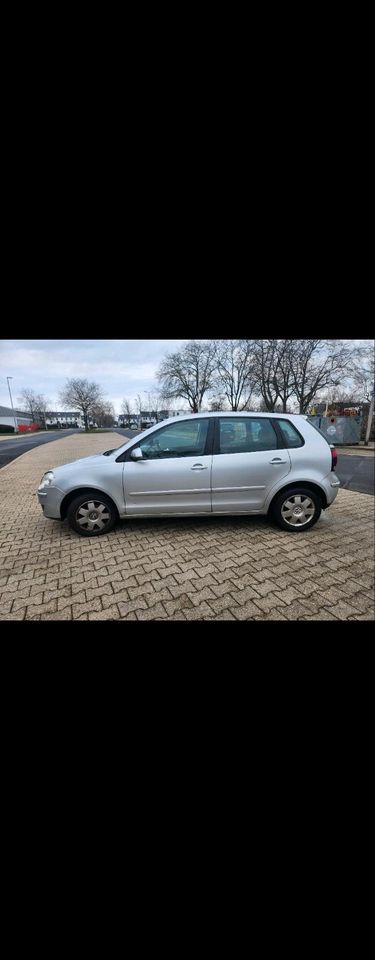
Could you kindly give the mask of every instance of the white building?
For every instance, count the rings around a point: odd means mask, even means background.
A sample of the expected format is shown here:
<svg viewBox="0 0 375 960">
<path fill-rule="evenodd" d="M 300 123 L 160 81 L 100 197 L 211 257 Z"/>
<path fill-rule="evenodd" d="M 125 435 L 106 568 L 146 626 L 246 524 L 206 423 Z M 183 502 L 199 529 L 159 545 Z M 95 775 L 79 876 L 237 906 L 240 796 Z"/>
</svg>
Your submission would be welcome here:
<svg viewBox="0 0 375 960">
<path fill-rule="evenodd" d="M 17 409 L 12 410 L 11 408 L 0 406 L 0 427 L 9 427 L 10 431 L 14 431 L 16 419 L 17 427 L 21 424 L 30 426 L 32 422 L 30 415 Z"/>
<path fill-rule="evenodd" d="M 46 423 L 47 427 L 63 428 L 82 427 L 84 426 L 82 416 L 79 412 L 59 411 L 48 411 L 46 414 Z"/>
<path fill-rule="evenodd" d="M 76 411 L 47 411 L 45 418 L 45 424 L 47 428 L 63 429 L 64 428 L 84 428 L 84 422 L 81 414 Z M 11 431 L 14 431 L 15 423 L 15 418 L 17 423 L 17 428 L 21 425 L 30 426 L 33 421 L 30 414 L 24 412 L 17 409 L 13 412 L 11 408 L 0 406 L 0 427 L 7 428 Z M 96 426 L 92 419 L 93 418 L 89 418 L 89 426 Z M 42 418 L 41 425 L 44 429 L 44 418 Z"/>
<path fill-rule="evenodd" d="M 181 411 L 161 410 L 157 412 L 147 411 L 143 411 L 139 414 L 131 414 L 129 418 L 126 414 L 121 414 L 118 418 L 118 425 L 121 427 L 125 427 L 129 426 L 130 428 L 146 430 L 154 425 L 170 418 L 187 415 L 190 411 Z"/>
</svg>

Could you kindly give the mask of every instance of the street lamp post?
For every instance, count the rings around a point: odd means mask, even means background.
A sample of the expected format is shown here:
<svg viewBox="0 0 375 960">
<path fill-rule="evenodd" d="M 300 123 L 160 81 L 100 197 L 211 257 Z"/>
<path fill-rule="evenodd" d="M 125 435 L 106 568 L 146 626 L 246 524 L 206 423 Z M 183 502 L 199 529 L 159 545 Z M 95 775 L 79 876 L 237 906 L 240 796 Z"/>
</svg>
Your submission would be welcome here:
<svg viewBox="0 0 375 960">
<path fill-rule="evenodd" d="M 19 432 L 18 431 L 18 427 L 17 420 L 14 410 L 13 403 L 10 386 L 9 381 L 11 379 L 13 379 L 13 377 L 7 377 L 7 380 L 9 393 L 13 415 L 15 428 L 15 433 Z"/>
</svg>

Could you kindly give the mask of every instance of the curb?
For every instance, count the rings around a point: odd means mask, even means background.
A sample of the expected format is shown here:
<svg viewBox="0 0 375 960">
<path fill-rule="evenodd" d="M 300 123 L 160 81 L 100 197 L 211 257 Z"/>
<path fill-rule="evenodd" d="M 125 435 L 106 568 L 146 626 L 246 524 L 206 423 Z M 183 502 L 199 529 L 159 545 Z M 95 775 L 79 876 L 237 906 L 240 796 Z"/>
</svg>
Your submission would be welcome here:
<svg viewBox="0 0 375 960">
<path fill-rule="evenodd" d="M 37 433 L 31 433 L 33 432 L 23 434 L 19 434 L 0 435 L 0 442 L 3 441 L 15 440 L 19 438 L 19 437 L 24 438 L 31 437 L 36 435 L 40 436 L 41 435 L 45 435 L 50 431 L 37 431 Z"/>
<path fill-rule="evenodd" d="M 375 454 L 375 450 L 371 448 L 355 447 L 351 447 L 348 446 L 344 447 L 336 447 L 337 454 L 345 456 L 346 455 L 351 456 L 349 455 L 360 457 L 367 459 L 370 458 L 374 458 Z"/>
<path fill-rule="evenodd" d="M 37 448 L 38 447 L 34 448 L 34 449 L 26 451 L 22 454 L 21 453 L 18 457 L 12 458 L 14 459 L 9 462 L 11 463 L 6 464 L 2 467 L 0 467 L 0 479 L 1 481 L 1 477 L 6 469 L 13 466 L 16 462 L 20 461 L 25 457 L 34 452 Z M 53 442 L 58 442 L 58 440 L 54 440 L 56 441 L 50 441 Z"/>
<path fill-rule="evenodd" d="M 0 468 L 0 480 L 5 470 L 14 465 L 14 463 L 19 461 L 30 454 L 34 453 L 39 447 L 34 447 L 33 449 L 26 451 L 22 454 L 15 458 L 7 464 Z M 52 443 L 60 443 L 60 438 L 56 438 L 50 441 Z M 124 440 L 124 445 L 127 439 L 122 437 L 120 438 Z M 72 439 L 72 437 L 61 438 L 62 439 Z M 37 445 L 41 447 L 46 445 Z M 92 456 L 89 453 L 88 456 Z"/>
</svg>

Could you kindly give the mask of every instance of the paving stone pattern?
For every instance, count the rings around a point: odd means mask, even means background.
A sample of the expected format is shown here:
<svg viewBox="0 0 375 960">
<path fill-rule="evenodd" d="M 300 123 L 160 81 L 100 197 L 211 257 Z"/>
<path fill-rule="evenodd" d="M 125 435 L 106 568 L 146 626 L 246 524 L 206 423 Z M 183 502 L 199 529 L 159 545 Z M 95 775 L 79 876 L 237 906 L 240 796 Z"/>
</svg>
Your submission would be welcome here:
<svg viewBox="0 0 375 960">
<path fill-rule="evenodd" d="M 53 466 L 108 449 L 124 438 L 97 434 L 73 436 L 34 449 L 0 470 L 1 517 L 0 554 L 0 620 L 222 620 L 226 621 L 267 620 L 374 620 L 374 497 L 342 490 L 336 501 L 310 533 L 295 535 L 279 530 L 266 518 L 145 519 L 138 521 L 122 521 L 112 533 L 96 539 L 80 538 L 65 524 L 44 519 L 35 494 L 41 475 Z"/>
</svg>

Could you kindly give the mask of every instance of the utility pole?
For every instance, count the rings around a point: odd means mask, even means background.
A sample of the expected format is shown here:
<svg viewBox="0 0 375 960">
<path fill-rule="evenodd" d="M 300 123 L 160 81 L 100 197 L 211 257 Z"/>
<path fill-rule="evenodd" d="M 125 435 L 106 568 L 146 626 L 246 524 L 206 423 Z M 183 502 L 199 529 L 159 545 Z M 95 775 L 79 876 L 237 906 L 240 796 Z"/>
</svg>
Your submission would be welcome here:
<svg viewBox="0 0 375 960">
<path fill-rule="evenodd" d="M 13 377 L 7 377 L 8 388 L 9 392 L 14 421 L 15 429 L 15 433 L 19 432 L 18 431 L 18 425 L 14 410 L 13 403 L 10 386 L 9 381 L 11 379 L 13 379 Z"/>
<path fill-rule="evenodd" d="M 375 388 L 373 384 L 372 396 L 369 410 L 365 442 L 365 446 L 368 446 L 370 436 L 371 432 L 372 421 L 374 413 Z"/>
<path fill-rule="evenodd" d="M 327 417 L 328 416 L 329 402 L 329 390 L 332 389 L 332 385 L 331 381 L 332 379 L 333 361 L 331 360 L 330 374 L 329 377 L 330 382 L 327 386 L 327 398 L 326 403 L 325 412 L 324 416 Z"/>
</svg>

